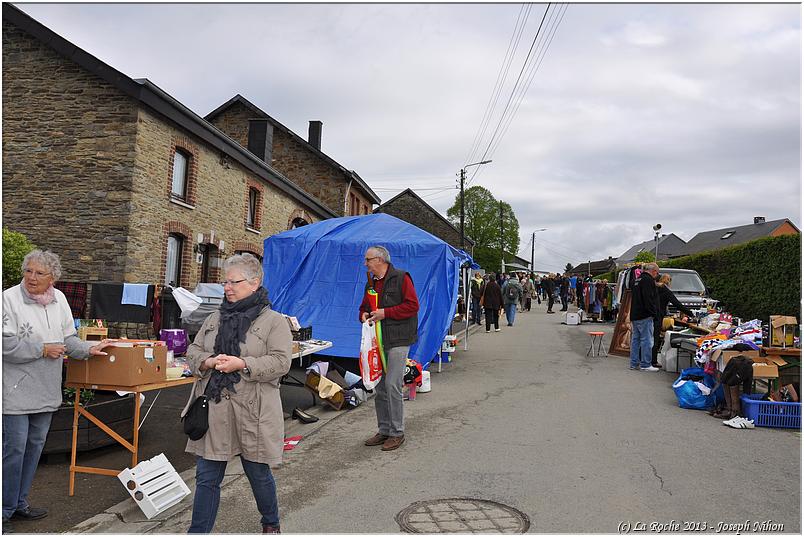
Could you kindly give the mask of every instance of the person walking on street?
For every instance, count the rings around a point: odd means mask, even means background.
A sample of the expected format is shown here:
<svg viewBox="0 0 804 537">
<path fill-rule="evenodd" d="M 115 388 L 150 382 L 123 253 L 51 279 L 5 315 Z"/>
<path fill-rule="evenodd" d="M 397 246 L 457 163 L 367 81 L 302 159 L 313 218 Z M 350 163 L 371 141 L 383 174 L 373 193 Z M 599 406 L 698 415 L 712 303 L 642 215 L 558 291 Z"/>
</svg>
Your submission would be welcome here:
<svg viewBox="0 0 804 537">
<path fill-rule="evenodd" d="M 553 273 L 548 274 L 548 276 L 544 277 L 542 281 L 542 285 L 543 289 L 547 296 L 546 297 L 548 302 L 547 311 L 546 313 L 551 314 L 555 313 L 552 309 L 554 302 L 554 295 L 556 287 L 555 283 L 556 284 Z"/>
<path fill-rule="evenodd" d="M 527 275 L 522 281 L 523 292 L 524 298 L 523 311 L 530 311 L 532 302 L 533 296 L 535 292 L 535 288 L 532 279 Z"/>
<path fill-rule="evenodd" d="M 502 288 L 503 302 L 508 326 L 513 326 L 519 302 L 523 292 L 521 285 L 519 283 L 515 274 L 511 274 L 510 278 L 505 283 Z"/>
<path fill-rule="evenodd" d="M 483 296 L 483 304 L 485 316 L 486 333 L 491 332 L 491 325 L 494 325 L 495 332 L 499 332 L 499 317 L 503 304 L 503 297 L 501 289 L 493 277 L 490 276 L 485 286 Z"/>
<path fill-rule="evenodd" d="M 370 274 L 370 280 L 366 285 L 364 297 L 359 309 L 361 322 L 373 323 L 381 321 L 384 348 L 386 359 L 386 370 L 376 387 L 375 407 L 379 432 L 364 442 L 366 446 L 382 446 L 382 451 L 391 451 L 400 447 L 404 441 L 403 382 L 406 361 L 410 346 L 418 340 L 418 320 L 419 302 L 410 274 L 393 266 L 389 251 L 381 246 L 372 246 L 366 250 L 365 264 Z M 371 311 L 368 292 L 372 288 L 378 295 L 378 310 Z"/>
<path fill-rule="evenodd" d="M 562 305 L 561 311 L 567 311 L 568 307 L 569 279 L 566 273 L 559 277 L 559 293 Z"/>
<path fill-rule="evenodd" d="M 289 326 L 283 316 L 271 309 L 267 291 L 263 284 L 262 263 L 252 254 L 235 254 L 224 261 L 223 270 L 226 279 L 223 283 L 224 299 L 219 309 L 207 317 L 186 353 L 193 375 L 198 378 L 182 416 L 186 415 L 191 404 L 203 394 L 208 398 L 208 431 L 198 440 L 188 439 L 186 452 L 196 455 L 196 488 L 188 533 L 212 533 L 220 504 L 221 485 L 229 461 L 238 455 L 249 482 L 261 517 L 262 533 L 280 533 L 279 512 L 275 481 L 270 468 L 282 463 L 284 424 L 280 394 L 280 378 L 289 371 L 291 363 L 292 337 Z"/>
<path fill-rule="evenodd" d="M 538 304 L 541 305 L 542 293 L 543 293 L 542 286 L 542 278 L 540 275 L 536 275 L 534 279 L 535 295 Z"/>
<path fill-rule="evenodd" d="M 480 301 L 483 295 L 485 284 L 485 282 L 479 272 L 475 272 L 470 285 L 470 289 L 472 304 L 472 316 L 471 320 L 473 324 L 481 325 L 481 308 Z"/>
<path fill-rule="evenodd" d="M 654 319 L 658 314 L 659 302 L 656 282 L 659 272 L 658 265 L 654 263 L 649 263 L 644 266 L 640 277 L 634 284 L 632 292 L 632 301 L 630 315 L 632 334 L 630 353 L 630 364 L 629 369 L 636 370 L 658 371 L 659 369 L 651 365 L 654 328 Z"/>
<path fill-rule="evenodd" d="M 580 275 L 576 279 L 576 302 L 578 309 L 584 309 L 584 302 L 583 291 L 584 287 L 583 283 L 583 279 Z"/>
</svg>

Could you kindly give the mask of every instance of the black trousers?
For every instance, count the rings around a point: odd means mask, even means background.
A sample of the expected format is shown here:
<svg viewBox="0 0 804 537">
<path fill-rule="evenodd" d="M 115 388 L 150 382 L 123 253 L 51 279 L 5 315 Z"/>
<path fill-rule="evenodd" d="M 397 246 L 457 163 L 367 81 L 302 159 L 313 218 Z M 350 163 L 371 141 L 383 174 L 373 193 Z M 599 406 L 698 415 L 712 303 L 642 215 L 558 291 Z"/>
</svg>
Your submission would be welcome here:
<svg viewBox="0 0 804 537">
<path fill-rule="evenodd" d="M 547 309 L 548 311 L 552 311 L 552 309 L 554 302 L 554 298 L 553 294 L 549 293 L 548 294 L 548 305 Z"/>
<path fill-rule="evenodd" d="M 495 329 L 499 329 L 499 309 L 484 308 L 485 310 L 485 318 L 486 330 L 489 331 L 491 327 L 491 324 L 494 324 Z"/>
<path fill-rule="evenodd" d="M 660 344 L 660 340 L 662 321 L 654 319 L 654 342 L 652 352 L 652 365 L 656 365 L 658 363 L 657 360 Z"/>
</svg>

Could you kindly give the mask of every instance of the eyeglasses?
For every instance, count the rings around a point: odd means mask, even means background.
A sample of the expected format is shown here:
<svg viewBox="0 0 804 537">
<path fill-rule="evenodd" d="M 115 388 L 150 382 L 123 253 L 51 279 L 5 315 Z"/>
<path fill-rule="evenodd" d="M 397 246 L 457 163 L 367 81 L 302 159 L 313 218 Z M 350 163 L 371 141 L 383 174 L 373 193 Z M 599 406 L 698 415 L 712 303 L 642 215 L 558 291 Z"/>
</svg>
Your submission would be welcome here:
<svg viewBox="0 0 804 537">
<path fill-rule="evenodd" d="M 239 284 L 240 283 L 246 281 L 247 279 L 243 278 L 245 279 L 235 280 L 226 280 L 219 282 L 222 286 Z"/>
<path fill-rule="evenodd" d="M 25 269 L 24 271 L 25 275 L 31 276 L 32 275 L 37 276 L 35 277 L 40 278 L 51 275 L 51 273 L 46 273 L 39 271 L 34 271 L 30 269 Z"/>
<path fill-rule="evenodd" d="M 375 257 L 371 257 L 365 258 L 365 262 L 368 262 L 374 259 L 378 259 L 381 257 L 377 256 L 373 256 Z"/>
</svg>

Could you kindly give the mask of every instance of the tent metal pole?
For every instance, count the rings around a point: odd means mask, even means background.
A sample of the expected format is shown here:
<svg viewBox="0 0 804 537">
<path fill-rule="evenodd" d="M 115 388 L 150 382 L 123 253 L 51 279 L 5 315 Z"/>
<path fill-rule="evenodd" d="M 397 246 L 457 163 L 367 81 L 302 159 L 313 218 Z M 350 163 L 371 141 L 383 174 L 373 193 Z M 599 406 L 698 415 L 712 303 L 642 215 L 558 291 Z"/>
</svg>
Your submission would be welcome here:
<svg viewBox="0 0 804 537">
<path fill-rule="evenodd" d="M 469 321 L 469 317 L 468 288 L 469 279 L 468 277 L 469 271 L 469 267 L 466 267 L 463 271 L 463 277 L 464 283 L 463 287 L 464 293 L 464 301 L 466 313 L 465 319 L 464 351 L 468 350 Z"/>
</svg>

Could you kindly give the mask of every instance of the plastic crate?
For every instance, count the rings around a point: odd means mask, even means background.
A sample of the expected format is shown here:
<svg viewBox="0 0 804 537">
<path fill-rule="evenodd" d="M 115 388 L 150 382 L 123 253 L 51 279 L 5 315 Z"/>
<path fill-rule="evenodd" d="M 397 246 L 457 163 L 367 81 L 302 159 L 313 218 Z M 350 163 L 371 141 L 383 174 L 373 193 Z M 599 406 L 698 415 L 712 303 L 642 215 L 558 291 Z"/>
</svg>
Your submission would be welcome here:
<svg viewBox="0 0 804 537">
<path fill-rule="evenodd" d="M 743 412 L 746 418 L 753 421 L 756 426 L 779 428 L 801 428 L 801 402 L 777 402 L 766 400 L 762 400 L 764 394 L 755 394 L 747 395 L 743 394 L 741 398 Z"/>
</svg>

